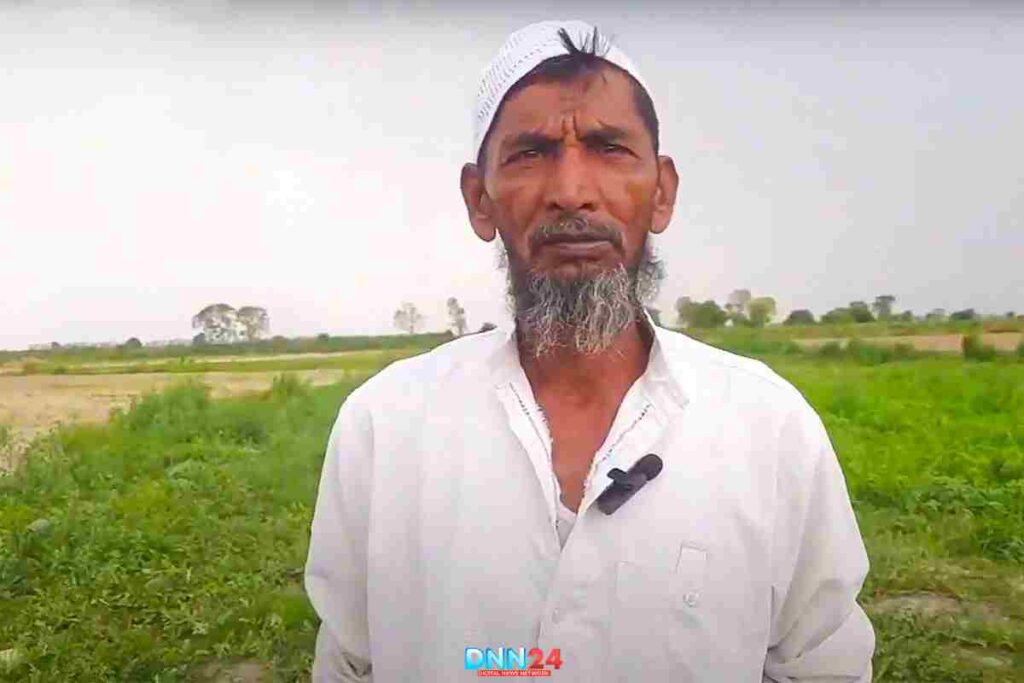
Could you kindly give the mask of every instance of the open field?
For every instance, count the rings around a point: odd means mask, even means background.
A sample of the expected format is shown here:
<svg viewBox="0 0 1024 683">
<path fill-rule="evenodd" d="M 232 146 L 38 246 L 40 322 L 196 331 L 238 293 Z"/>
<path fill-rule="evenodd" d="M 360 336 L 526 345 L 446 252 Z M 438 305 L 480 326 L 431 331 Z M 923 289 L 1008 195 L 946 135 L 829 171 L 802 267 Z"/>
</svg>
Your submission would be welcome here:
<svg viewBox="0 0 1024 683">
<path fill-rule="evenodd" d="M 935 335 L 891 336 L 871 337 L 853 337 L 867 343 L 892 347 L 898 344 L 908 344 L 916 350 L 925 352 L 960 353 L 963 336 L 959 334 L 941 334 Z M 1024 334 L 1016 332 L 1000 332 L 998 333 L 985 333 L 978 335 L 982 342 L 993 347 L 999 352 L 1010 353 L 1015 351 L 1024 340 Z M 842 343 L 849 338 L 823 337 L 810 337 L 808 338 L 793 338 L 793 342 L 804 348 L 814 349 L 831 342 Z"/>
<path fill-rule="evenodd" d="M 318 473 L 329 429 L 342 399 L 362 378 L 315 388 L 284 378 L 262 395 L 213 400 L 202 386 L 180 385 L 145 399 L 107 424 L 62 428 L 37 440 L 17 474 L 0 477 L 0 679 L 24 681 L 77 680 L 207 680 L 233 675 L 255 680 L 302 680 L 307 678 L 317 622 L 302 592 L 301 574 Z M 873 566 L 862 599 L 878 632 L 875 681 L 938 683 L 1024 681 L 1024 364 L 1011 359 L 968 363 L 957 357 L 894 358 L 873 356 L 828 357 L 786 353 L 763 358 L 800 388 L 823 417 L 841 460 Z M 19 380 L 73 379 L 33 375 Z"/>
<path fill-rule="evenodd" d="M 218 373 L 185 375 L 164 373 L 126 374 L 0 376 L 0 424 L 11 426 L 15 440 L 20 444 L 27 444 L 35 435 L 53 428 L 60 423 L 93 423 L 107 420 L 112 409 L 128 407 L 132 401 L 147 393 L 162 390 L 184 378 L 192 377 L 210 386 L 212 396 L 218 398 L 266 390 L 279 373 L 270 372 L 232 373 Z M 357 371 L 341 369 L 320 369 L 295 372 L 299 378 L 316 386 L 334 383 Z M 15 461 L 7 462 L 0 455 L 0 471 L 11 468 Z"/>
</svg>

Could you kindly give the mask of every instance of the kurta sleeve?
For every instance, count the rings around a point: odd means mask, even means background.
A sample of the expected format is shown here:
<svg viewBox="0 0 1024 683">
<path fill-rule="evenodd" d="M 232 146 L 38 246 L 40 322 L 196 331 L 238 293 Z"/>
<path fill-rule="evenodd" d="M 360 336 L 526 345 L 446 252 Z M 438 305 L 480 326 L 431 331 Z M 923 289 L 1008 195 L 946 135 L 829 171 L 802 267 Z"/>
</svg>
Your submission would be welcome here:
<svg viewBox="0 0 1024 683">
<path fill-rule="evenodd" d="M 372 434 L 369 412 L 358 403 L 355 391 L 342 406 L 330 434 L 322 469 L 305 570 L 305 587 L 310 600 L 321 620 L 316 646 L 312 675 L 314 683 L 370 683 L 373 679 L 368 635 L 366 566 L 372 454 Z"/>
<path fill-rule="evenodd" d="M 786 422 L 781 432 L 781 446 L 772 564 L 772 618 L 763 681 L 777 683 L 868 683 L 872 676 L 871 660 L 874 649 L 874 630 L 856 599 L 868 571 L 868 560 L 839 463 L 821 421 L 805 403 Z"/>
</svg>

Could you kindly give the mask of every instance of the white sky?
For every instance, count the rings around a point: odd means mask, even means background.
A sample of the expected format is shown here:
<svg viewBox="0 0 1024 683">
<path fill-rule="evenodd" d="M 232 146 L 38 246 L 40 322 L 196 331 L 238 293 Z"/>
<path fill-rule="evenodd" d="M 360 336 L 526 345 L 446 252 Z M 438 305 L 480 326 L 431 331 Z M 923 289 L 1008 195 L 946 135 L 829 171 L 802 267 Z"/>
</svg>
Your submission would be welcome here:
<svg viewBox="0 0 1024 683">
<path fill-rule="evenodd" d="M 514 3 L 514 9 L 487 9 L 488 3 L 449 3 L 441 7 L 252 2 L 188 3 L 0 3 L 0 348 L 22 348 L 32 343 L 191 337 L 190 317 L 209 302 L 266 306 L 274 335 L 392 333 L 392 313 L 404 299 L 417 303 L 433 330 L 445 327 L 444 299 L 457 295 L 474 327 L 504 318 L 504 279 L 496 270 L 493 248 L 472 236 L 457 188 L 459 167 L 471 154 L 470 108 L 480 72 L 509 32 L 540 18 L 581 18 L 610 33 L 639 66 L 652 90 L 662 124 L 664 151 L 674 156 L 683 177 L 678 208 L 670 230 L 654 242 L 669 271 L 657 304 L 667 312 L 678 295 L 722 300 L 737 286 L 776 296 L 781 308 L 808 307 L 818 313 L 853 300 L 894 293 L 897 310 L 969 307 L 992 313 L 1024 309 L 1024 10 L 1006 2 L 974 7 L 907 2 L 895 9 L 838 10 L 833 3 L 791 3 L 782 7 L 684 3 Z"/>
</svg>

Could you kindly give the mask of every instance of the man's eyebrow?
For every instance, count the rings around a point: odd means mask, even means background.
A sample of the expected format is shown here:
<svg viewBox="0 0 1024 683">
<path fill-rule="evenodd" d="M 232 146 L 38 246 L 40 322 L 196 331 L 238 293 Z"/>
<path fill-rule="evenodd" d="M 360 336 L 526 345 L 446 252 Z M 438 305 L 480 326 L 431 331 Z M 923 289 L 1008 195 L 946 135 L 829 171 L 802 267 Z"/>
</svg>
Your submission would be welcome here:
<svg viewBox="0 0 1024 683">
<path fill-rule="evenodd" d="M 539 147 L 541 148 L 550 147 L 558 143 L 558 139 L 535 131 L 525 131 L 517 134 L 502 141 L 501 148 L 507 150 Z"/>
<path fill-rule="evenodd" d="M 609 142 L 621 140 L 631 137 L 630 132 L 623 128 L 612 125 L 603 124 L 585 132 L 580 138 L 582 141 L 597 142 Z"/>
<path fill-rule="evenodd" d="M 545 149 L 550 149 L 560 144 L 562 139 L 536 131 L 523 131 L 501 141 L 500 148 L 505 152 L 530 148 Z M 632 134 L 627 129 L 607 124 L 601 124 L 585 132 L 580 138 L 584 143 L 597 144 L 613 142 L 631 138 Z"/>
</svg>

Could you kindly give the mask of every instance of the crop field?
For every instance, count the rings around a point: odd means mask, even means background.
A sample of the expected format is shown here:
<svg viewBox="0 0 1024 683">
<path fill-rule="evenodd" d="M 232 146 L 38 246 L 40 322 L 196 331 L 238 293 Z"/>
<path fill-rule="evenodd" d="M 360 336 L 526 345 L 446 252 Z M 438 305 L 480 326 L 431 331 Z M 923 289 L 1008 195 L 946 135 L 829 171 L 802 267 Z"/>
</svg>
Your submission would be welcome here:
<svg viewBox="0 0 1024 683">
<path fill-rule="evenodd" d="M 114 412 L 109 422 L 64 426 L 36 438 L 16 472 L 0 477 L 0 681 L 70 681 L 303 680 L 308 678 L 317 620 L 304 595 L 301 576 L 319 469 L 330 427 L 343 397 L 377 368 L 354 363 L 359 373 L 317 388 L 293 374 L 281 375 L 257 394 L 216 399 L 191 374 Z M 878 632 L 874 680 L 925 683 L 1024 681 L 1024 363 L 1011 353 L 980 363 L 953 356 L 882 353 L 860 347 L 818 354 L 746 338 L 731 343 L 761 357 L 803 392 L 823 417 L 842 463 L 873 566 L 861 598 Z M 341 370 L 344 356 L 320 358 Z M 0 453 L 6 440 L 0 427 Z"/>
</svg>

